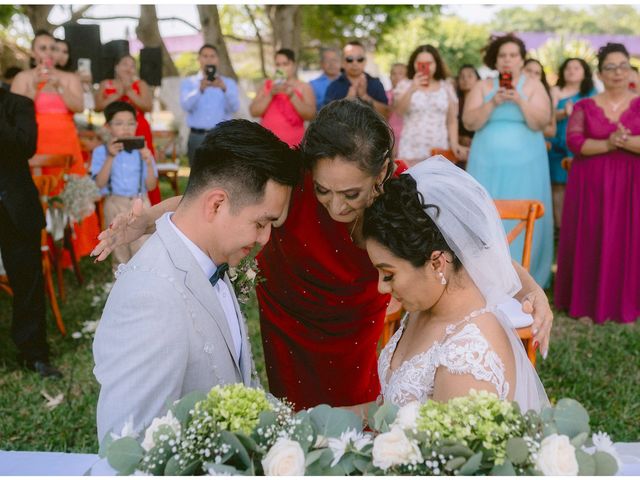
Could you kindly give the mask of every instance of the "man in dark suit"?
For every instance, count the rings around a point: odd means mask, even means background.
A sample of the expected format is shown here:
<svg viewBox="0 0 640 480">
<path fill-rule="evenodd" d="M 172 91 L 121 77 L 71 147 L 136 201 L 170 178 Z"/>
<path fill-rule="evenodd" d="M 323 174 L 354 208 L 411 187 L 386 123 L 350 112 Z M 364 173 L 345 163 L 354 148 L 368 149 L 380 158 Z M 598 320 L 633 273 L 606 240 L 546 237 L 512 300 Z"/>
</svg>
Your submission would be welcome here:
<svg viewBox="0 0 640 480">
<path fill-rule="evenodd" d="M 0 169 L 0 249 L 4 266 L 13 292 L 13 318 L 11 334 L 18 349 L 21 364 L 45 377 L 62 377 L 61 373 L 49 363 L 49 352 L 46 340 L 46 316 L 44 286 L 41 255 L 41 230 L 46 225 L 37 190 L 30 175 L 28 160 L 36 151 L 37 128 L 33 100 L 0 89 Z"/>
</svg>

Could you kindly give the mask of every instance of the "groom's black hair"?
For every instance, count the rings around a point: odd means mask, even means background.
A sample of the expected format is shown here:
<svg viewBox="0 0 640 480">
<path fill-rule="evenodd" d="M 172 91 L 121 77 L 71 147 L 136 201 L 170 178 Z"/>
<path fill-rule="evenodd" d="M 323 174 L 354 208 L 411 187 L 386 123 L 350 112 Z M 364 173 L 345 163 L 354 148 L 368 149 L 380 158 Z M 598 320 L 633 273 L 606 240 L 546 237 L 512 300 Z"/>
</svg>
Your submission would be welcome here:
<svg viewBox="0 0 640 480">
<path fill-rule="evenodd" d="M 187 188 L 184 195 L 186 199 L 194 197 L 207 188 L 218 186 L 225 188 L 235 208 L 260 201 L 263 197 L 266 184 L 270 179 L 284 186 L 294 186 L 300 182 L 302 171 L 300 152 L 292 149 L 268 130 L 257 123 L 246 120 L 237 119 L 219 123 L 205 138 L 202 144 L 196 150 Z"/>
</svg>

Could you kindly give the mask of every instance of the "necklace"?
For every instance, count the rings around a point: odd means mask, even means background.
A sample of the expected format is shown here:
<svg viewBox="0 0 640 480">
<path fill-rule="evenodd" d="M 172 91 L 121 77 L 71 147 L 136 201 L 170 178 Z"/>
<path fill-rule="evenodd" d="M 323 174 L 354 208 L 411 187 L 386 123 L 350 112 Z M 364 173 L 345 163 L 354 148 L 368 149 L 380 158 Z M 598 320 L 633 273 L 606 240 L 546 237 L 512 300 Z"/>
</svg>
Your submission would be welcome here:
<svg viewBox="0 0 640 480">
<path fill-rule="evenodd" d="M 355 221 L 352 227 L 349 235 L 353 243 L 354 240 L 353 237 L 353 234 L 358 223 L 359 219 L 359 217 L 356 217 Z"/>
<path fill-rule="evenodd" d="M 611 108 L 612 112 L 617 112 L 618 110 L 627 99 L 626 95 L 623 99 L 618 102 L 614 102 L 608 97 L 607 96 L 607 101 Z"/>
</svg>

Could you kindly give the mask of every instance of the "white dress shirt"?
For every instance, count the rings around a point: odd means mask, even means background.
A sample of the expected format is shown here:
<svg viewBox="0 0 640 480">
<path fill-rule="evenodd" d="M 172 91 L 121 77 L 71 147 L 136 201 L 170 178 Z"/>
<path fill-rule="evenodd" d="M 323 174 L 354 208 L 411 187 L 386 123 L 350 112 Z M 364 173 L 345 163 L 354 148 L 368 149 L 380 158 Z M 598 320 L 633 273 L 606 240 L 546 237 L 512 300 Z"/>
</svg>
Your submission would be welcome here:
<svg viewBox="0 0 640 480">
<path fill-rule="evenodd" d="M 223 279 L 220 279 L 213 288 L 222 306 L 231 334 L 238 359 L 240 359 L 241 353 L 242 341 L 240 327 L 233 300 L 232 294 Z M 171 226 L 179 237 L 184 243 L 194 257 L 204 273 L 208 280 L 217 270 L 217 267 L 210 257 L 178 229 L 178 228 L 169 217 Z M 166 215 L 172 216 L 173 212 L 169 212 Z"/>
</svg>

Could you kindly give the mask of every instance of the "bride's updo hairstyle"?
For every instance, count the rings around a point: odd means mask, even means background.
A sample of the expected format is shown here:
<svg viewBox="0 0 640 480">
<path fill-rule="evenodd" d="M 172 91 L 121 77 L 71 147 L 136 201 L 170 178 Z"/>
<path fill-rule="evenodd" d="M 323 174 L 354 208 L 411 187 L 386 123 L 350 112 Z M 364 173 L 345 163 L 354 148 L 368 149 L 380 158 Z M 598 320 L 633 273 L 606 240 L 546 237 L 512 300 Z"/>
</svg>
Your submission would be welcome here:
<svg viewBox="0 0 640 480">
<path fill-rule="evenodd" d="M 305 134 L 300 146 L 303 153 L 306 167 L 310 169 L 321 159 L 333 159 L 337 157 L 345 161 L 356 163 L 358 168 L 375 178 L 386 168 L 385 181 L 393 174 L 393 164 L 390 159 L 394 143 L 394 137 L 391 129 L 383 117 L 367 104 L 358 100 L 342 99 L 331 102 L 320 110 L 315 120 L 311 122 Z"/>
<path fill-rule="evenodd" d="M 364 238 L 374 240 L 398 257 L 408 261 L 416 268 L 422 267 L 431 257 L 433 251 L 444 251 L 450 253 L 453 259 L 453 266 L 456 273 L 463 265 L 446 242 L 442 234 L 432 219 L 426 214 L 425 209 L 430 208 L 439 213 L 439 207 L 435 205 L 426 205 L 423 196 L 417 189 L 416 182 L 412 176 L 404 174 L 396 178 L 391 179 L 385 184 L 384 191 L 364 213 L 363 234 Z"/>
</svg>

